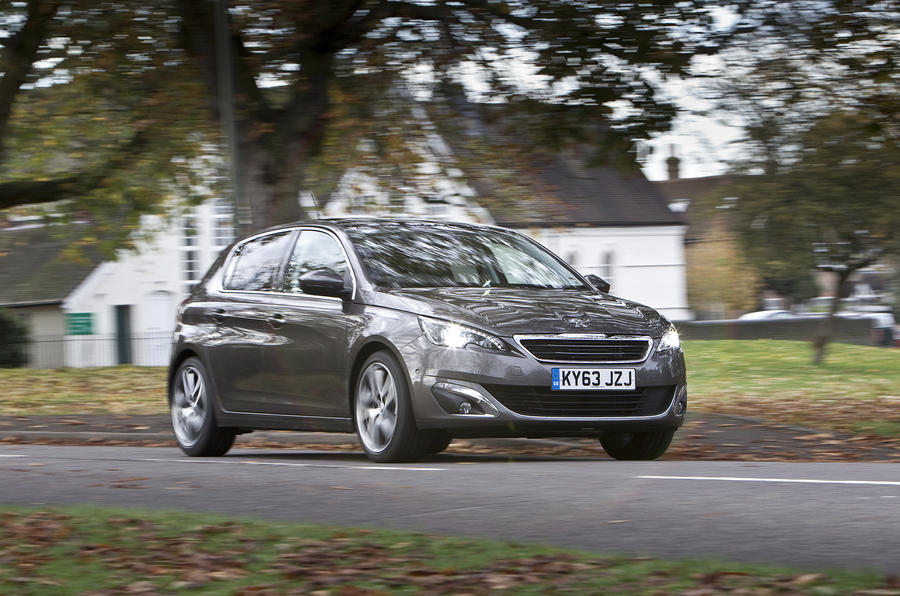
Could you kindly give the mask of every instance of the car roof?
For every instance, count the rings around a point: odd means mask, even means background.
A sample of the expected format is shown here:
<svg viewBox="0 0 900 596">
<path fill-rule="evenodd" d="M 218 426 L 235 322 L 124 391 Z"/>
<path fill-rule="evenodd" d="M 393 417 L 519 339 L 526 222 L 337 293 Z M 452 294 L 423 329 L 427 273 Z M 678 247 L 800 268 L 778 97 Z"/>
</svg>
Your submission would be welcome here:
<svg viewBox="0 0 900 596">
<path fill-rule="evenodd" d="M 265 231 L 293 228 L 299 226 L 319 226 L 343 229 L 361 226 L 370 226 L 374 225 L 410 227 L 428 227 L 435 226 L 474 230 L 492 229 L 512 232 L 506 228 L 482 224 L 412 218 L 395 217 L 391 218 L 383 217 L 343 217 L 339 218 L 329 218 L 302 220 L 273 227 Z"/>
</svg>

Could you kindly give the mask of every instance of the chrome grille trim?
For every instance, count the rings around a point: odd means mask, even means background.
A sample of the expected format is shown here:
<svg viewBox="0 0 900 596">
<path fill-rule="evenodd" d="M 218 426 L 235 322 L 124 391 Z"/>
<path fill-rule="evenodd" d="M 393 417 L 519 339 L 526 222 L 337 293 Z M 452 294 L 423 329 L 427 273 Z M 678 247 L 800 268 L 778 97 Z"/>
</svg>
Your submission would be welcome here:
<svg viewBox="0 0 900 596">
<path fill-rule="evenodd" d="M 654 340 L 648 336 L 632 336 L 576 333 L 566 333 L 564 334 L 519 334 L 512 336 L 516 343 L 524 352 L 530 355 L 540 362 L 560 364 L 633 364 L 645 361 L 649 356 Z M 522 341 L 539 340 L 557 341 L 571 343 L 581 341 L 585 341 L 588 348 L 587 342 L 598 343 L 609 343 L 611 347 L 617 342 L 640 342 L 645 345 L 642 355 L 636 359 L 595 359 L 577 360 L 550 358 L 541 358 L 534 354 Z"/>
</svg>

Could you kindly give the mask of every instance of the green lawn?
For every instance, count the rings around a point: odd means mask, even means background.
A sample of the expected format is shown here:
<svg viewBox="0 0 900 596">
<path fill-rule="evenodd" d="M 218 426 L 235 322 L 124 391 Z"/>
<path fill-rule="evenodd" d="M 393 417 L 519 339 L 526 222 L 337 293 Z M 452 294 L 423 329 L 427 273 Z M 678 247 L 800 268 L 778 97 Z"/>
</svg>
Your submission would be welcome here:
<svg viewBox="0 0 900 596">
<path fill-rule="evenodd" d="M 900 437 L 900 350 L 840 344 L 830 346 L 826 364 L 813 366 L 810 345 L 805 342 L 763 340 L 685 341 L 691 410 L 740 414 L 776 421 L 852 432 Z M 107 368 L 46 370 L 0 369 L 0 381 L 4 389 L 0 397 L 0 415 L 108 413 L 165 414 L 165 368 L 111 367 Z"/>
<path fill-rule="evenodd" d="M 793 594 L 840 595 L 893 593 L 895 579 L 876 573 L 811 573 L 780 567 L 705 561 L 662 561 L 648 558 L 593 554 L 534 545 L 397 532 L 340 528 L 225 518 L 221 516 L 82 507 L 34 509 L 4 507 L 0 509 L 0 593 L 26 595 L 155 593 L 250 594 L 344 594 L 348 595 L 421 594 L 490 594 L 500 592 L 520 594 Z"/>
<path fill-rule="evenodd" d="M 825 364 L 818 366 L 812 364 L 812 349 L 808 342 L 764 340 L 692 340 L 685 343 L 691 408 L 696 410 L 739 414 L 777 421 L 845 431 L 900 436 L 900 350 L 843 344 L 831 344 Z"/>
</svg>

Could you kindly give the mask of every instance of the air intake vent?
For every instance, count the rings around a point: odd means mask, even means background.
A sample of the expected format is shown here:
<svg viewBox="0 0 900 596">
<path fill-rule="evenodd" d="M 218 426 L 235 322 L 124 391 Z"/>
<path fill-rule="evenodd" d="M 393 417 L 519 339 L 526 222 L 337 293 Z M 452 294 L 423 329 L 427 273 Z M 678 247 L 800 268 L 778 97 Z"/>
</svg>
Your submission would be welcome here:
<svg viewBox="0 0 900 596">
<path fill-rule="evenodd" d="M 675 386 L 647 387 L 632 391 L 553 391 L 546 387 L 499 385 L 484 385 L 495 399 L 514 412 L 522 415 L 542 417 L 619 417 L 652 416 L 664 413 L 671 403 Z"/>
</svg>

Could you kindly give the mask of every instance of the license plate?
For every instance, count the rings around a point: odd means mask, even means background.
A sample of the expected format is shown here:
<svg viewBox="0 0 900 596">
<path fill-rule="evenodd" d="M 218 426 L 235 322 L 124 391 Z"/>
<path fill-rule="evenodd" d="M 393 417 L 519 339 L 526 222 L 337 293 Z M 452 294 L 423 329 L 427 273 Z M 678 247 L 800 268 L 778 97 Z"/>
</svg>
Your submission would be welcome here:
<svg viewBox="0 0 900 596">
<path fill-rule="evenodd" d="M 586 369 L 552 368 L 551 390 L 634 390 L 636 386 L 634 369 Z"/>
</svg>

